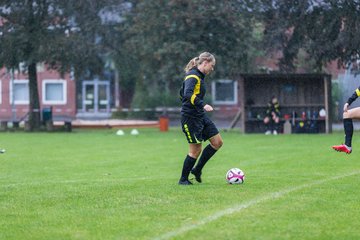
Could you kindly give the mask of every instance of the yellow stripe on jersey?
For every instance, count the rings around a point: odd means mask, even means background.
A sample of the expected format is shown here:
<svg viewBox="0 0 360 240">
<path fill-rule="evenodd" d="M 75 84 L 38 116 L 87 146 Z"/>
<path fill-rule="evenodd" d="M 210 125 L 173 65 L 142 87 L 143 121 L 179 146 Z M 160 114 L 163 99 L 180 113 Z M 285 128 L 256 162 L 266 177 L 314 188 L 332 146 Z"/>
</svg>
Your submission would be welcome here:
<svg viewBox="0 0 360 240">
<path fill-rule="evenodd" d="M 193 95 L 191 97 L 190 101 L 192 104 L 193 106 L 194 104 L 194 100 L 195 102 L 196 95 L 200 93 L 200 82 L 201 82 L 200 78 L 196 75 L 189 75 L 187 76 L 186 76 L 185 80 L 186 80 L 190 78 L 194 78 L 198 81 L 197 82 L 194 89 Z"/>
<path fill-rule="evenodd" d="M 188 141 L 192 143 L 193 142 L 189 131 L 188 126 L 187 124 L 184 124 L 184 128 L 188 139 L 190 140 Z"/>
<path fill-rule="evenodd" d="M 357 88 L 355 91 L 358 97 L 360 96 L 360 90 Z"/>
<path fill-rule="evenodd" d="M 198 140 L 195 135 L 194 136 L 196 143 L 200 143 L 202 142 Z"/>
</svg>

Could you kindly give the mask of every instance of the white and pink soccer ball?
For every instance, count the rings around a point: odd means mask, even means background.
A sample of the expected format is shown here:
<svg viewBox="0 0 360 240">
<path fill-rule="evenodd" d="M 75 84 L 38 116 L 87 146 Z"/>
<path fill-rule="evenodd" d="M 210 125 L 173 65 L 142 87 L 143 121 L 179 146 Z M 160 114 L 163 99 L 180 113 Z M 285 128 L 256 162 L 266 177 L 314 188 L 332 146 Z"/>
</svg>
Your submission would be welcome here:
<svg viewBox="0 0 360 240">
<path fill-rule="evenodd" d="M 226 181 L 230 184 L 240 184 L 244 183 L 245 178 L 245 174 L 241 169 L 237 168 L 231 168 L 226 174 Z"/>
</svg>

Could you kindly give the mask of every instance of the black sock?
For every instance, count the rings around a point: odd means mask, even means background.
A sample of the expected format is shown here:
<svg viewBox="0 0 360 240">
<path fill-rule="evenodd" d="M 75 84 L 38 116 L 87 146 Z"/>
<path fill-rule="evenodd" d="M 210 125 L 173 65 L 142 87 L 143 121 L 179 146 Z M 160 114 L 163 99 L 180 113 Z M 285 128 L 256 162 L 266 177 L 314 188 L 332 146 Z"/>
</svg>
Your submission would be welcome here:
<svg viewBox="0 0 360 240">
<path fill-rule="evenodd" d="M 275 122 L 273 124 L 273 131 L 277 131 L 278 133 L 278 126 L 279 124 Z"/>
<path fill-rule="evenodd" d="M 269 127 L 269 123 L 265 123 L 265 131 L 269 131 L 270 130 Z"/>
<path fill-rule="evenodd" d="M 209 144 L 203 149 L 202 154 L 195 168 L 194 169 L 195 172 L 200 173 L 202 170 L 204 166 L 207 162 L 217 151 Z"/>
<path fill-rule="evenodd" d="M 271 121 L 270 126 L 270 130 L 273 131 L 276 129 L 274 127 L 275 125 L 274 121 Z"/>
<path fill-rule="evenodd" d="M 353 123 L 352 119 L 343 119 L 344 128 L 345 134 L 345 145 L 348 145 L 346 146 L 351 147 L 352 138 L 353 134 Z"/>
<path fill-rule="evenodd" d="M 191 170 L 195 164 L 196 160 L 196 159 L 191 157 L 188 155 L 187 155 L 184 161 L 183 167 L 182 171 L 181 180 L 182 181 L 188 180 L 188 176 L 189 176 Z"/>
</svg>

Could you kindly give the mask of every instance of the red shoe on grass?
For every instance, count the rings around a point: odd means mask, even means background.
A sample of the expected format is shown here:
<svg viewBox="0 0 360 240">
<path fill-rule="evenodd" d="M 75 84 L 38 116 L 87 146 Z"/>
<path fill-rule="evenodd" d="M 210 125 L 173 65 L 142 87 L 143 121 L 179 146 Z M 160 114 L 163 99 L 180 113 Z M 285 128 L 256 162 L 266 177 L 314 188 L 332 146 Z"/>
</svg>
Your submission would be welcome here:
<svg viewBox="0 0 360 240">
<path fill-rule="evenodd" d="M 346 154 L 350 154 L 352 152 L 352 148 L 347 146 L 348 145 L 342 144 L 340 145 L 338 145 L 332 146 L 333 149 L 339 152 L 345 152 Z"/>
</svg>

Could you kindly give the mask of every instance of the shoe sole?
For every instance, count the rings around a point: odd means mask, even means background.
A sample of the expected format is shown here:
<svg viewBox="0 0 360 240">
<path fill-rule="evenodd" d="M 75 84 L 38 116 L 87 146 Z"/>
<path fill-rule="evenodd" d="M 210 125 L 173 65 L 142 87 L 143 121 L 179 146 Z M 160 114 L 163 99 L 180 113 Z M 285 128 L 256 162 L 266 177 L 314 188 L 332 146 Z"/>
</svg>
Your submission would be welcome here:
<svg viewBox="0 0 360 240">
<path fill-rule="evenodd" d="M 190 182 L 178 182 L 179 185 L 193 185 L 193 183 L 189 181 Z"/>
<path fill-rule="evenodd" d="M 338 152 L 343 152 L 347 154 L 351 154 L 351 150 L 350 152 L 346 151 L 342 151 L 334 148 L 333 149 Z"/>
</svg>

